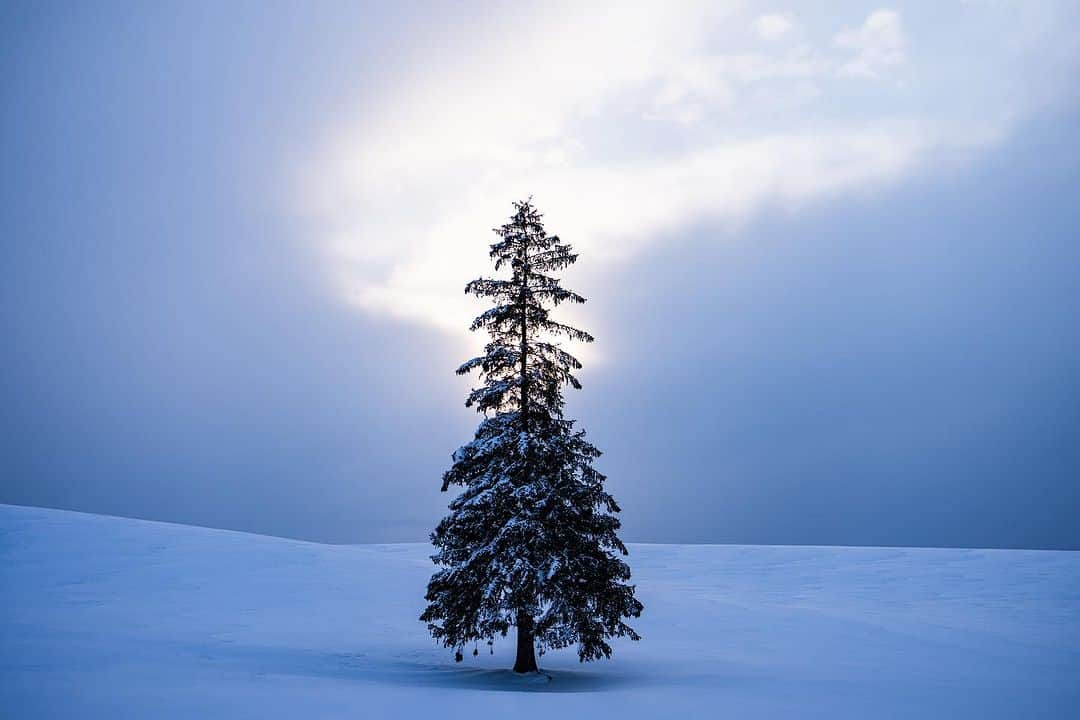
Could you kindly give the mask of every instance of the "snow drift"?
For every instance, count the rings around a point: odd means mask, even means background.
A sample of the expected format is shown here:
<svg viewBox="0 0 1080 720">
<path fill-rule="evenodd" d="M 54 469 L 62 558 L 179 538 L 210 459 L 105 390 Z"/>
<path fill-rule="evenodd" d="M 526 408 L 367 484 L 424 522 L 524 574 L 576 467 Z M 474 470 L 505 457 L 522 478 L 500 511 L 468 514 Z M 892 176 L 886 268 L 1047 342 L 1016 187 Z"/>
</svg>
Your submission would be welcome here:
<svg viewBox="0 0 1080 720">
<path fill-rule="evenodd" d="M 1066 717 L 1080 705 L 1080 553 L 1049 551 L 730 546 L 630 545 L 635 583 L 647 610 L 637 624 L 642 642 L 616 642 L 614 660 L 580 665 L 572 648 L 540 659 L 548 677 L 517 678 L 507 670 L 513 658 L 512 637 L 457 665 L 417 621 L 431 564 L 426 544 L 330 546 L 233 532 L 0 504 L 0 703 L 4 717 L 304 718 L 422 717 L 426 718 L 637 717 L 795 718 Z"/>
</svg>

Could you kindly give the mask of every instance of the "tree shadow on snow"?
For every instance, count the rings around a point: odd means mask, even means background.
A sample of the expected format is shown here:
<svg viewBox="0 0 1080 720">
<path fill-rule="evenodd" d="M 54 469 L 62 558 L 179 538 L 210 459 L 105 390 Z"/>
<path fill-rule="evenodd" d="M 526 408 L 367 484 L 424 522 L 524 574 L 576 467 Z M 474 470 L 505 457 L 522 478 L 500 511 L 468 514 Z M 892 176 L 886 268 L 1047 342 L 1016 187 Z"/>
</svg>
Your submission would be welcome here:
<svg viewBox="0 0 1080 720">
<path fill-rule="evenodd" d="M 201 661 L 230 669 L 262 675 L 286 675 L 346 679 L 415 687 L 434 687 L 455 690 L 483 691 L 580 693 L 608 691 L 623 687 L 675 683 L 686 678 L 664 677 L 625 668 L 590 668 L 586 670 L 553 669 L 534 674 L 519 675 L 508 669 L 479 668 L 416 658 L 384 657 L 377 653 L 330 653 L 298 648 L 262 646 L 243 646 L 227 643 L 211 647 L 201 646 L 199 654 Z"/>
<path fill-rule="evenodd" d="M 499 669 L 464 667 L 455 665 L 402 661 L 388 662 L 385 667 L 373 671 L 380 680 L 403 685 L 435 687 L 450 689 L 516 692 L 545 692 L 568 693 L 597 692 L 615 689 L 630 684 L 638 684 L 641 680 L 629 674 L 605 671 L 542 670 L 538 673 L 520 675 L 508 669 Z"/>
<path fill-rule="evenodd" d="M 713 673 L 687 672 L 685 667 L 671 673 L 658 672 L 653 667 L 647 671 L 627 665 L 605 667 L 601 662 L 582 670 L 542 668 L 537 674 L 519 675 L 508 669 L 477 668 L 454 664 L 394 659 L 376 665 L 346 659 L 354 656 L 342 656 L 346 664 L 353 663 L 358 677 L 368 677 L 376 681 L 402 685 L 478 691 L 572 693 L 602 692 L 628 688 L 667 686 L 698 686 L 705 684 L 715 688 L 726 685 L 737 685 L 752 678 L 740 678 L 738 672 L 718 672 Z"/>
</svg>

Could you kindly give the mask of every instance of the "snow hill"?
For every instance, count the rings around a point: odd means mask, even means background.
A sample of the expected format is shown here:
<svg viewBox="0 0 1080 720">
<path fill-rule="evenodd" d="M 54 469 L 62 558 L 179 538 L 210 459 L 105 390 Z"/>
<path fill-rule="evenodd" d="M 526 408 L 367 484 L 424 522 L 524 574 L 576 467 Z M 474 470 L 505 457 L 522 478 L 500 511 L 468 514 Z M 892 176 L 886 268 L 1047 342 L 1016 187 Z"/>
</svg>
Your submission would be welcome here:
<svg viewBox="0 0 1080 720">
<path fill-rule="evenodd" d="M 646 612 L 637 624 L 644 641 L 617 643 L 615 659 L 581 666 L 571 649 L 540 658 L 550 678 L 513 676 L 510 638 L 455 665 L 449 652 L 434 645 L 417 617 L 430 567 L 426 545 L 329 546 L 233 532 L 0 504 L 0 715 L 6 718 L 400 718 L 804 718 L 1064 718 L 1080 714 L 1080 552 L 804 547 L 632 545 L 630 559 Z"/>
</svg>

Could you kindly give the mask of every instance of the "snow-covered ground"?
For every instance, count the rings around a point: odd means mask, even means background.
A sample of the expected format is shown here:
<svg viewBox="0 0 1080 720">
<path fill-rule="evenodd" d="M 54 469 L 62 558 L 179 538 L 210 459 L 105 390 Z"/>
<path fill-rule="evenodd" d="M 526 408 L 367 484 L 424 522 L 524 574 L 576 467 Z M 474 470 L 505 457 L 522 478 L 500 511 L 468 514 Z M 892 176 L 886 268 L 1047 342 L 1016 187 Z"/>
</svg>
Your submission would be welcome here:
<svg viewBox="0 0 1080 720">
<path fill-rule="evenodd" d="M 630 559 L 646 613 L 637 624 L 644 641 L 617 643 L 615 659 L 581 666 L 570 649 L 541 658 L 551 682 L 512 676 L 510 638 L 457 665 L 416 619 L 431 566 L 426 545 L 330 546 L 224 531 L 0 504 L 0 715 L 6 718 L 277 718 L 410 718 L 626 718 L 700 717 L 721 718 L 1059 718 L 1080 716 L 1080 552 L 734 546 L 632 545 Z"/>
</svg>

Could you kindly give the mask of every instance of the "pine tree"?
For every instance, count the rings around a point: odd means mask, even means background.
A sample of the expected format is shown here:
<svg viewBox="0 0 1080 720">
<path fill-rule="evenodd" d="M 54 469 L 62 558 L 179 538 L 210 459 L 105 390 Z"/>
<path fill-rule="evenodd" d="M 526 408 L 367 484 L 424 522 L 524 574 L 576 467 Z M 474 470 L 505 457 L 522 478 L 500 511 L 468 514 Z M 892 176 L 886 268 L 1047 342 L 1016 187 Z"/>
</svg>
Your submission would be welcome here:
<svg viewBox="0 0 1080 720">
<path fill-rule="evenodd" d="M 530 200 L 514 203 L 515 212 L 509 222 L 494 230 L 499 239 L 489 249 L 496 271 L 508 267 L 510 279 L 480 278 L 466 284 L 465 293 L 492 299 L 495 305 L 474 319 L 470 330 L 484 330 L 491 336 L 483 354 L 460 365 L 458 375 L 479 370 L 482 385 L 471 392 L 465 403 L 484 415 L 472 441 L 455 451 L 451 468 L 443 475 L 443 492 L 451 485 L 465 486 L 430 537 L 438 552 L 431 557 L 440 568 L 431 577 L 425 597 L 430 603 L 421 617 L 434 637 L 460 657 L 465 645 L 517 632 L 516 673 L 537 671 L 535 652 L 577 644 L 580 661 L 610 657 L 609 637 L 640 637 L 623 619 L 639 616 L 643 608 L 629 583 L 630 568 L 619 556 L 628 552 L 617 536 L 619 507 L 603 486 L 605 478 L 591 466 L 600 453 L 564 414 L 563 386 L 582 387 L 573 373 L 582 364 L 560 346 L 560 339 L 592 342 L 590 334 L 552 319 L 549 310 L 565 302 L 584 303 L 585 298 L 562 287 L 554 274 L 577 261 L 571 247 L 543 230 L 542 217 Z"/>
</svg>

